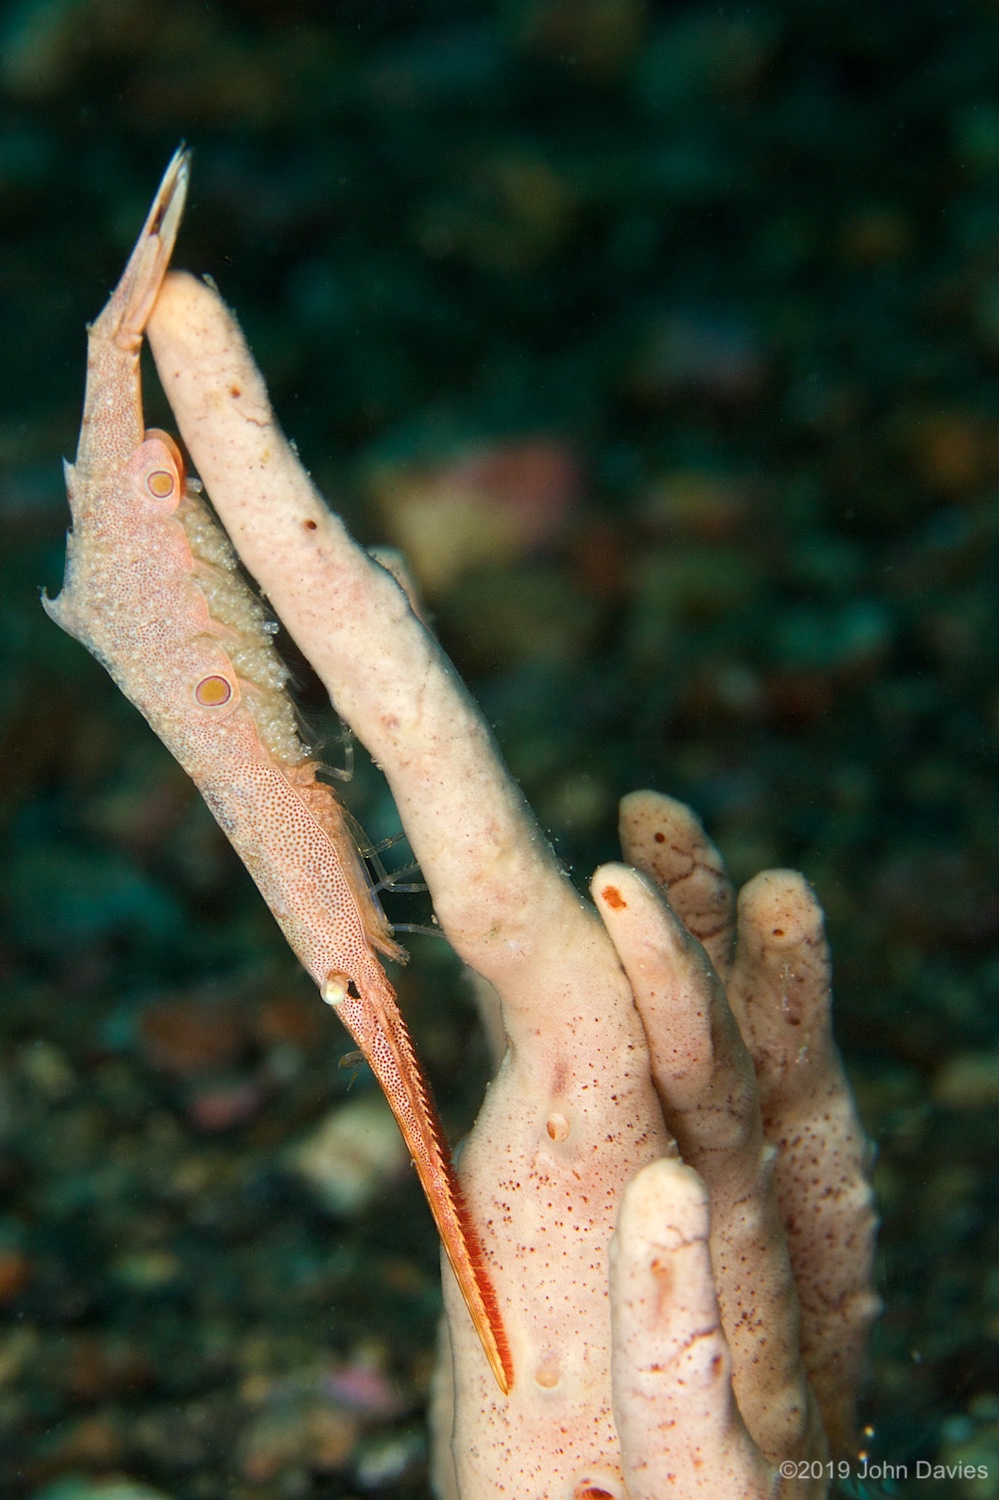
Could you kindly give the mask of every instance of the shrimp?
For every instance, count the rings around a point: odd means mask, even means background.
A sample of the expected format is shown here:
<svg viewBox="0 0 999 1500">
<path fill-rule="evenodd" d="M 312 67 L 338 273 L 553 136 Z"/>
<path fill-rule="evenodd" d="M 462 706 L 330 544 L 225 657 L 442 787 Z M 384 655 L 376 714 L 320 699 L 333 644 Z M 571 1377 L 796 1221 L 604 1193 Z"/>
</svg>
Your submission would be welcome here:
<svg viewBox="0 0 999 1500">
<path fill-rule="evenodd" d="M 76 460 L 64 467 L 72 519 L 62 591 L 41 601 L 49 616 L 97 658 L 188 773 L 251 875 L 299 959 L 346 1026 L 367 1059 L 398 1121 L 491 1368 L 504 1394 L 513 1381 L 510 1351 L 478 1237 L 464 1205 L 429 1090 L 379 953 L 398 962 L 406 959 L 377 901 L 342 807 L 301 737 L 287 688 L 288 672 L 275 649 L 268 615 L 240 576 L 232 546 L 193 482 L 188 482 L 178 446 L 166 432 L 144 429 L 139 364 L 145 328 L 170 261 L 187 191 L 190 155 L 181 148 L 172 158 L 118 287 L 88 332 L 88 368 L 84 409 Z"/>
</svg>

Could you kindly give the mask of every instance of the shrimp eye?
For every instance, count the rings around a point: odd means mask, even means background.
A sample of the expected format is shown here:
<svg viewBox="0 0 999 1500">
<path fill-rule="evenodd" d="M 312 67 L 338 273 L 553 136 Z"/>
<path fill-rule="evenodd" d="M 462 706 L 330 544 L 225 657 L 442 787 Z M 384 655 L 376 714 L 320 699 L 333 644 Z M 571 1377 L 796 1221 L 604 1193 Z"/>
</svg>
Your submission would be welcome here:
<svg viewBox="0 0 999 1500">
<path fill-rule="evenodd" d="M 138 476 L 147 494 L 167 510 L 174 509 L 184 496 L 186 481 L 184 461 L 176 442 L 169 434 L 159 429 L 147 429 L 143 443 L 136 455 L 136 462 L 149 468 L 140 470 Z"/>
<path fill-rule="evenodd" d="M 172 496 L 176 487 L 175 477 L 168 471 L 164 469 L 158 469 L 151 472 L 146 479 L 146 486 L 151 496 L 159 500 L 165 500 Z"/>
<path fill-rule="evenodd" d="M 213 674 L 202 679 L 195 689 L 195 699 L 201 706 L 210 707 L 218 707 L 227 703 L 233 695 L 232 685 L 224 676 Z"/>
</svg>

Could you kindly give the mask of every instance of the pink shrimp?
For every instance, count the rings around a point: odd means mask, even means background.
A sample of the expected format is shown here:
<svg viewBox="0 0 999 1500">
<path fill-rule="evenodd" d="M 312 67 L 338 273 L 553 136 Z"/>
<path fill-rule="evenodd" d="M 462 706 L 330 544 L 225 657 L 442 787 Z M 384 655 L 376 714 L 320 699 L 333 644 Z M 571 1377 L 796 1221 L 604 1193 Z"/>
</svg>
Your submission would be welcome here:
<svg viewBox="0 0 999 1500">
<path fill-rule="evenodd" d="M 177 446 L 166 433 L 144 429 L 138 361 L 145 327 L 169 263 L 188 187 L 189 157 L 181 149 L 168 168 L 120 283 L 89 331 L 86 396 L 77 457 L 65 470 L 72 519 L 63 589 L 57 598 L 41 600 L 51 618 L 93 653 L 187 771 L 249 871 L 297 955 L 363 1050 L 399 1123 L 491 1367 L 504 1393 L 513 1383 L 509 1350 L 479 1242 L 465 1209 L 423 1073 L 378 954 L 404 959 L 372 890 L 343 810 L 300 737 L 286 685 L 288 674 L 273 645 L 267 614 L 240 577 L 228 539 L 185 474 Z"/>
</svg>

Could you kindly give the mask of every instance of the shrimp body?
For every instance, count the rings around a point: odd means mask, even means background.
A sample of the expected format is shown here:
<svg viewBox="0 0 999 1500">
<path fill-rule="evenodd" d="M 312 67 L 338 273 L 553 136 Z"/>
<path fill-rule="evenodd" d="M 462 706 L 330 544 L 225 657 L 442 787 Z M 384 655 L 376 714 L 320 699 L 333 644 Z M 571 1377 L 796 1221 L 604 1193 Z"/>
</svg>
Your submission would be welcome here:
<svg viewBox="0 0 999 1500">
<path fill-rule="evenodd" d="M 479 1243 L 465 1211 L 429 1093 L 391 984 L 376 955 L 405 960 L 373 892 L 342 808 L 300 735 L 287 687 L 288 672 L 272 644 L 273 625 L 241 577 L 228 539 L 185 474 L 179 451 L 167 433 L 144 429 L 138 365 L 144 329 L 169 262 L 186 194 L 188 157 L 180 151 L 171 162 L 120 283 L 89 332 L 87 389 L 77 457 L 65 472 L 72 519 L 64 583 L 58 598 L 41 600 L 48 614 L 101 662 L 188 773 L 249 871 L 298 957 L 363 1050 L 399 1122 L 492 1369 L 505 1392 L 513 1381 L 509 1353 Z"/>
</svg>

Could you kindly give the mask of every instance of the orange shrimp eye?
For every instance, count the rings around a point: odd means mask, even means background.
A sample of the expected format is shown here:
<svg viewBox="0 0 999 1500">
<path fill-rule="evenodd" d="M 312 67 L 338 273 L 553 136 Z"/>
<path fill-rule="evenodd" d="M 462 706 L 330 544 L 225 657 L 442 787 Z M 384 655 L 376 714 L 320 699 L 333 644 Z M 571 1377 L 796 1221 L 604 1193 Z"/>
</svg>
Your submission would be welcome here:
<svg viewBox="0 0 999 1500">
<path fill-rule="evenodd" d="M 151 465 L 144 477 L 145 490 L 153 499 L 161 503 L 172 501 L 174 508 L 184 495 L 186 480 L 184 460 L 177 444 L 168 432 L 155 428 L 146 430 L 143 446 L 140 452 L 145 462 Z"/>
<path fill-rule="evenodd" d="M 166 470 L 160 469 L 152 472 L 147 476 L 146 486 L 150 494 L 156 499 L 163 500 L 170 498 L 175 491 L 176 483 L 174 476 Z"/>
<path fill-rule="evenodd" d="M 195 689 L 195 699 L 201 706 L 210 707 L 218 707 L 227 703 L 233 695 L 233 689 L 231 684 L 224 676 L 213 674 L 202 679 Z"/>
</svg>

